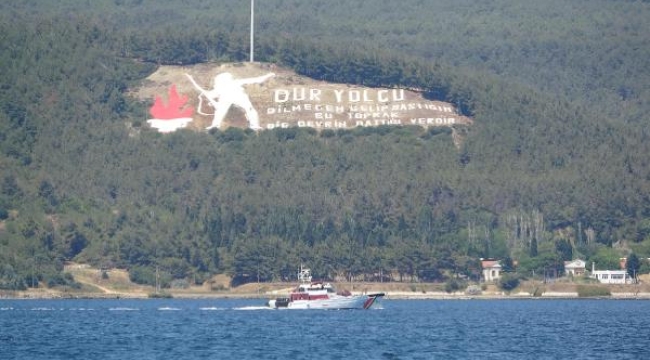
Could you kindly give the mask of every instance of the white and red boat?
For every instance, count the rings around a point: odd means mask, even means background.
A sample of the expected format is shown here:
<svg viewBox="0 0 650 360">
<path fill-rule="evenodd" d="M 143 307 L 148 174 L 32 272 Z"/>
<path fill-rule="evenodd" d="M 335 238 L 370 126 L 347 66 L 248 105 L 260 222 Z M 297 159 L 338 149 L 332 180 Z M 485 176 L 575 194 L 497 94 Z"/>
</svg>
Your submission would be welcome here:
<svg viewBox="0 0 650 360">
<path fill-rule="evenodd" d="M 331 284 L 319 281 L 312 281 L 310 269 L 301 269 L 298 275 L 300 283 L 298 287 L 291 291 L 288 297 L 272 299 L 268 302 L 269 307 L 277 309 L 285 308 L 288 309 L 368 309 L 377 304 L 384 295 L 384 293 L 378 293 L 358 295 L 353 295 L 348 292 L 337 293 Z"/>
</svg>

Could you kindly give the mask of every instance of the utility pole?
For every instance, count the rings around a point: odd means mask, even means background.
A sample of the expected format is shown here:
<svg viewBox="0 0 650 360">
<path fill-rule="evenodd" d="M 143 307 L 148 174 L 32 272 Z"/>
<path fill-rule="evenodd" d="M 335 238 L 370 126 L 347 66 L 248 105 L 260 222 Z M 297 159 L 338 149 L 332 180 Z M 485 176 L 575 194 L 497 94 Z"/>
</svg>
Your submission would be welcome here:
<svg viewBox="0 0 650 360">
<path fill-rule="evenodd" d="M 254 0 L 251 0 L 251 5 L 250 26 L 250 62 L 253 63 L 254 61 Z"/>
<path fill-rule="evenodd" d="M 159 276 L 159 268 L 160 267 L 156 266 L 155 279 L 155 293 L 156 295 L 159 294 L 160 289 Z"/>
</svg>

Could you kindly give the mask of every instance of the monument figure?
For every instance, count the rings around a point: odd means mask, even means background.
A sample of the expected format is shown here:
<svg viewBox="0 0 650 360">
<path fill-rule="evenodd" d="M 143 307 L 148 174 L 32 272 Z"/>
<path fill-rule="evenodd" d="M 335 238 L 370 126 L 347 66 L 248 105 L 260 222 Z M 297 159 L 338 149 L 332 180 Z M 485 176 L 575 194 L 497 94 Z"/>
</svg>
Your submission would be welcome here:
<svg viewBox="0 0 650 360">
<path fill-rule="evenodd" d="M 261 129 L 259 122 L 259 116 L 244 88 L 245 85 L 256 84 L 261 83 L 276 75 L 273 72 L 259 77 L 235 79 L 233 75 L 227 71 L 214 76 L 213 87 L 211 90 L 206 90 L 199 86 L 193 78 L 189 74 L 185 74 L 200 93 L 198 112 L 203 115 L 213 115 L 213 119 L 211 125 L 206 128 L 208 130 L 212 128 L 220 128 L 222 122 L 228 111 L 233 105 L 242 109 L 245 113 L 250 128 L 256 130 Z M 214 109 L 214 114 L 203 113 L 201 109 L 204 96 Z"/>
</svg>

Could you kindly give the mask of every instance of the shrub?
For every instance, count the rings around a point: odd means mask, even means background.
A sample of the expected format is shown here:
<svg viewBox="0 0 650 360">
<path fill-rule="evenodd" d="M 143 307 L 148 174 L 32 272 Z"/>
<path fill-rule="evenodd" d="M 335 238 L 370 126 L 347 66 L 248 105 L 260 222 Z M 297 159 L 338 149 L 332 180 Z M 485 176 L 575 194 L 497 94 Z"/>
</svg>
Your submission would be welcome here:
<svg viewBox="0 0 650 360">
<path fill-rule="evenodd" d="M 210 287 L 212 291 L 223 291 L 228 290 L 228 288 L 222 284 L 214 284 Z"/>
<path fill-rule="evenodd" d="M 194 274 L 194 285 L 203 285 L 204 282 L 209 279 L 209 274 L 205 273 L 198 273 Z"/>
<path fill-rule="evenodd" d="M 457 279 L 452 279 L 448 280 L 445 284 L 445 291 L 448 293 L 452 293 L 460 290 L 466 288 L 466 283 Z"/>
<path fill-rule="evenodd" d="M 186 289 L 190 287 L 189 282 L 185 279 L 176 279 L 172 281 L 170 285 L 172 289 Z"/>
<path fill-rule="evenodd" d="M 73 276 L 69 273 L 52 273 L 50 274 L 46 274 L 45 279 L 44 279 L 46 283 L 49 288 L 60 286 L 68 286 L 75 289 L 80 289 L 81 287 L 80 283 L 75 282 Z"/>
<path fill-rule="evenodd" d="M 138 266 L 133 266 L 129 271 L 129 277 L 131 281 L 137 284 L 146 285 L 155 285 L 155 273 L 150 268 Z"/>
<path fill-rule="evenodd" d="M 599 286 L 578 285 L 577 287 L 578 297 L 607 297 L 611 296 L 611 292 L 608 288 Z"/>
<path fill-rule="evenodd" d="M 519 278 L 516 274 L 506 273 L 499 278 L 498 283 L 499 288 L 506 291 L 510 291 L 516 288 L 519 284 Z"/>
<path fill-rule="evenodd" d="M 129 277 L 131 281 L 137 284 L 144 285 L 156 286 L 156 271 L 150 268 L 141 266 L 135 266 L 129 270 Z M 170 272 L 160 270 L 158 274 L 158 285 L 162 288 L 169 288 L 172 280 Z"/>
<path fill-rule="evenodd" d="M 21 275 L 16 272 L 12 266 L 8 264 L 4 266 L 0 265 L 0 290 L 24 290 L 27 288 L 25 278 Z"/>
<path fill-rule="evenodd" d="M 173 295 L 168 293 L 162 292 L 160 293 L 152 293 L 148 294 L 148 297 L 151 298 L 159 298 L 166 299 L 173 298 Z"/>
<path fill-rule="evenodd" d="M 4 220 L 8 218 L 9 216 L 9 212 L 4 208 L 0 207 L 0 220 Z"/>
</svg>

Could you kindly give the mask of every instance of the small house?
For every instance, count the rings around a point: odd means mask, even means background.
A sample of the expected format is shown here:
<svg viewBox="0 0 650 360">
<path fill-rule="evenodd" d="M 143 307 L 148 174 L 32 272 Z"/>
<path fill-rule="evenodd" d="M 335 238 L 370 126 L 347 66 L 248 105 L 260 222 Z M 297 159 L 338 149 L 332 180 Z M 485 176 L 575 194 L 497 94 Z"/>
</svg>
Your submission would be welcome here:
<svg viewBox="0 0 650 360">
<path fill-rule="evenodd" d="M 499 279 L 502 268 L 498 260 L 486 259 L 481 259 L 481 261 L 483 276 L 484 281 L 488 282 L 492 282 Z"/>
<path fill-rule="evenodd" d="M 577 260 L 569 261 L 565 261 L 564 264 L 565 271 L 566 275 L 575 276 L 583 276 L 585 273 L 585 269 L 586 265 L 585 261 L 584 261 L 580 259 L 575 259 Z"/>
</svg>

